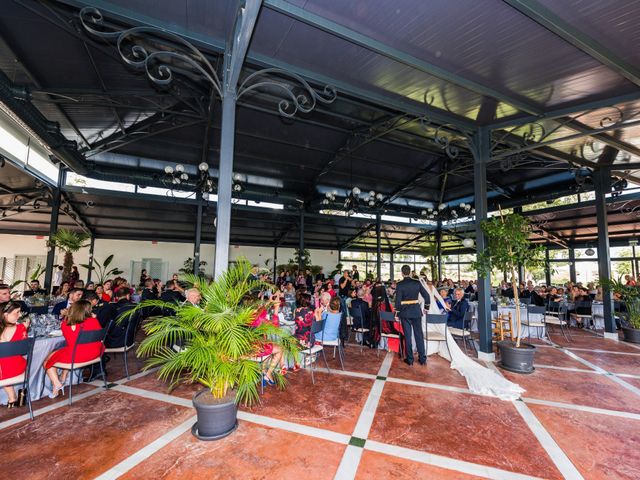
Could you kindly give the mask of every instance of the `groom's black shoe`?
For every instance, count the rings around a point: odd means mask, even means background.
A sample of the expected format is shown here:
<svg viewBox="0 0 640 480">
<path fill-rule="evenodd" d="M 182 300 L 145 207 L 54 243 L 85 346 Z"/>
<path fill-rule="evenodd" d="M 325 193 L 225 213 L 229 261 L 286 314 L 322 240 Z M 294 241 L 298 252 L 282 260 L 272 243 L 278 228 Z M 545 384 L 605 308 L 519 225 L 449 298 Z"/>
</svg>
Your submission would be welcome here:
<svg viewBox="0 0 640 480">
<path fill-rule="evenodd" d="M 421 363 L 419 364 L 423 366 L 427 364 L 426 360 L 422 360 L 418 362 Z"/>
<path fill-rule="evenodd" d="M 405 363 L 410 366 L 414 365 L 413 364 L 413 361 L 412 361 L 408 359 L 404 359 L 404 363 Z"/>
</svg>

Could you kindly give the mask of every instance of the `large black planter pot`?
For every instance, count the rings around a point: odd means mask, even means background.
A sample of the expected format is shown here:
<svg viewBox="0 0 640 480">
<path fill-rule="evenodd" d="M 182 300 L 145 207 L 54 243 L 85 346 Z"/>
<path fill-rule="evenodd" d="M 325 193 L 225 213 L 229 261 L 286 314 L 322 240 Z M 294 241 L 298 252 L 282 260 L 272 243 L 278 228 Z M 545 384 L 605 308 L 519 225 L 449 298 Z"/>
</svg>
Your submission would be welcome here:
<svg viewBox="0 0 640 480">
<path fill-rule="evenodd" d="M 624 341 L 632 343 L 636 343 L 640 344 L 640 329 L 638 329 L 627 327 L 622 327 Z"/>
<path fill-rule="evenodd" d="M 527 343 L 521 343 L 519 348 L 516 348 L 515 342 L 509 341 L 499 341 L 498 344 L 500 350 L 501 360 L 500 366 L 506 370 L 517 373 L 530 374 L 536 369 L 533 367 L 536 348 L 535 346 Z"/>
<path fill-rule="evenodd" d="M 234 397 L 217 402 L 212 400 L 211 393 L 207 388 L 198 392 L 193 396 L 192 401 L 197 413 L 197 421 L 192 428 L 192 434 L 201 440 L 217 440 L 225 437 L 234 431 L 238 427 L 237 418 L 237 407 L 234 401 Z"/>
</svg>

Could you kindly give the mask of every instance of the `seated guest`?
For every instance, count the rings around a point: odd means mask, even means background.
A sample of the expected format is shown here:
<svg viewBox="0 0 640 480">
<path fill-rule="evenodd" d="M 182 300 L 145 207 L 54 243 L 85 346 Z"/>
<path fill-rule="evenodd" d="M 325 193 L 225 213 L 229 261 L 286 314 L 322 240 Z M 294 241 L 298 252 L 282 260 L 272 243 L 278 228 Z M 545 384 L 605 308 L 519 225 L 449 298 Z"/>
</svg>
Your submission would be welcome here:
<svg viewBox="0 0 640 480">
<path fill-rule="evenodd" d="M 180 303 L 185 301 L 185 297 L 181 294 L 177 283 L 174 279 L 167 281 L 165 291 L 161 294 L 160 299 L 166 302 L 175 302 Z"/>
<path fill-rule="evenodd" d="M 102 298 L 104 302 L 110 302 L 113 295 L 113 281 L 111 280 L 106 280 L 103 284 L 103 293 Z"/>
<path fill-rule="evenodd" d="M 37 280 L 30 281 L 29 285 L 30 287 L 29 289 L 24 291 L 23 296 L 23 298 L 30 297 L 36 295 L 46 295 L 46 291 L 45 290 L 41 288 L 39 280 L 35 279 Z"/>
<path fill-rule="evenodd" d="M 74 288 L 83 289 L 85 288 L 85 284 L 83 280 L 77 280 L 74 284 L 73 286 Z"/>
<path fill-rule="evenodd" d="M 95 290 L 95 286 L 94 282 L 90 281 L 86 283 L 85 290 L 89 291 L 93 291 Z"/>
<path fill-rule="evenodd" d="M 196 288 L 191 288 L 185 291 L 186 298 L 185 303 L 186 304 L 191 304 L 191 305 L 199 307 L 199 306 L 201 299 L 201 295 L 198 289 Z"/>
<path fill-rule="evenodd" d="M 364 324 L 360 324 L 360 319 L 354 318 L 353 328 L 369 328 L 371 321 L 371 314 L 369 304 L 366 302 L 365 297 L 366 293 L 364 288 L 359 288 L 356 293 L 356 297 L 351 302 L 351 310 L 359 309 L 361 313 Z"/>
<path fill-rule="evenodd" d="M 110 312 L 114 317 L 108 320 L 114 320 L 105 339 L 105 346 L 108 348 L 119 348 L 125 346 L 127 325 L 132 321 L 137 321 L 136 313 L 132 316 L 126 316 L 126 313 L 135 308 L 135 304 L 131 302 L 129 290 L 121 288 L 116 293 L 116 302 L 111 304 L 112 308 Z M 135 323 L 132 327 L 134 329 Z"/>
<path fill-rule="evenodd" d="M 96 316 L 99 309 L 99 305 L 101 301 L 100 297 L 97 295 L 95 291 L 86 290 L 82 296 L 82 300 L 88 301 L 91 305 L 92 309 L 92 314 Z"/>
<path fill-rule="evenodd" d="M 448 290 L 443 288 L 439 292 L 442 299 L 447 306 L 450 307 L 452 303 L 452 301 L 448 294 Z M 436 303 L 439 309 L 442 310 L 447 310 L 447 307 L 446 307 L 440 303 L 440 300 L 436 299 Z"/>
<path fill-rule="evenodd" d="M 272 375 L 277 365 L 280 367 L 280 374 L 286 375 L 287 371 L 284 361 L 284 356 L 282 350 L 279 346 L 272 343 L 261 343 L 259 351 L 254 354 L 259 357 L 267 355 L 271 355 L 263 380 L 263 386 L 271 385 L 275 385 L 275 381 Z M 279 325 L 279 315 L 280 301 L 276 300 L 272 305 L 271 314 L 264 308 L 258 311 L 256 317 L 250 326 L 254 328 L 269 322 L 277 326 Z M 252 298 L 249 295 L 248 299 Z"/>
<path fill-rule="evenodd" d="M 65 369 L 61 377 L 58 376 L 58 372 L 54 364 L 59 363 L 71 363 L 72 356 L 81 330 L 99 330 L 101 327 L 97 319 L 92 316 L 91 311 L 91 304 L 83 300 L 77 300 L 70 306 L 66 318 L 61 325 L 61 329 L 66 342 L 66 346 L 51 353 L 43 365 L 47 375 L 52 382 L 53 390 L 53 395 L 54 399 L 62 389 L 69 371 Z M 85 362 L 95 358 L 103 352 L 104 347 L 100 341 L 88 344 L 80 345 L 75 349 L 75 363 Z"/>
<path fill-rule="evenodd" d="M 341 321 L 342 319 L 342 314 L 340 310 L 341 302 L 338 297 L 333 297 L 329 303 L 328 310 L 325 311 L 321 308 L 316 309 L 315 312 L 316 321 L 323 321 L 323 326 L 322 333 L 318 333 L 315 338 L 319 341 L 333 341 L 339 339 Z"/>
<path fill-rule="evenodd" d="M 66 300 L 67 297 L 69 292 L 70 288 L 69 282 L 64 281 L 56 290 L 55 289 L 54 296 L 55 296 L 54 301 L 56 303 L 60 301 Z"/>
<path fill-rule="evenodd" d="M 458 328 L 460 329 L 464 328 L 464 319 L 465 315 L 469 308 L 469 305 L 467 301 L 464 297 L 464 290 L 458 287 L 454 292 L 454 301 L 452 302 L 451 309 L 448 314 L 448 320 L 447 322 L 450 327 Z"/>
<path fill-rule="evenodd" d="M 17 323 L 22 314 L 20 303 L 13 301 L 0 303 L 0 342 L 8 342 L 19 341 L 27 338 L 27 329 L 29 325 L 28 318 L 24 324 Z M 8 379 L 19 376 L 25 372 L 26 366 L 26 360 L 19 355 L 8 357 L 0 358 L 0 380 Z M 5 386 L 3 388 L 7 395 L 8 399 L 7 407 L 10 408 L 17 406 L 18 400 L 14 386 Z"/>
<path fill-rule="evenodd" d="M 303 294 L 299 296 L 298 307 L 295 311 L 294 318 L 295 324 L 295 330 L 294 335 L 304 347 L 310 347 L 309 339 L 314 312 L 311 303 L 311 296 L 308 294 Z"/>
<path fill-rule="evenodd" d="M 30 310 L 28 306 L 27 306 L 25 302 L 16 300 L 12 300 L 11 295 L 10 286 L 6 284 L 0 284 L 0 303 L 4 303 L 12 301 L 20 305 L 21 311 L 22 313 L 26 313 L 28 314 Z"/>
<path fill-rule="evenodd" d="M 53 307 L 52 314 L 60 317 L 61 318 L 67 315 L 68 311 L 72 304 L 76 302 L 81 299 L 83 294 L 83 290 L 78 288 L 72 288 L 69 292 L 68 296 L 66 300 L 58 303 Z"/>
</svg>

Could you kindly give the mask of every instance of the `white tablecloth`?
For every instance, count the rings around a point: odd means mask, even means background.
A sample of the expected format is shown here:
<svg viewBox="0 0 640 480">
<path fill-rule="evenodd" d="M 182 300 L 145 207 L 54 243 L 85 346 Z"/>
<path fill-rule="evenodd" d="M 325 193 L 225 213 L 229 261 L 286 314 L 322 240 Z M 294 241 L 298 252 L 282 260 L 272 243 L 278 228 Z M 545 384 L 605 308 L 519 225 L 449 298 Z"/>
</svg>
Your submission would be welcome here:
<svg viewBox="0 0 640 480">
<path fill-rule="evenodd" d="M 526 324 L 527 318 L 527 309 L 521 306 L 521 325 L 520 334 L 521 338 L 527 338 L 529 335 L 529 328 Z M 478 332 L 477 315 L 477 302 L 469 302 L 469 309 L 473 315 L 473 319 L 470 328 L 472 332 Z M 516 319 L 515 317 L 516 311 L 515 307 L 510 307 L 504 306 L 498 308 L 498 312 L 500 315 L 511 313 L 514 331 L 516 327 Z M 532 327 L 531 337 L 538 337 L 542 338 L 546 333 L 544 327 Z M 539 322 L 543 319 L 541 314 L 530 314 L 528 319 L 532 322 Z M 497 312 L 493 311 L 491 313 L 493 318 L 497 317 Z"/>
</svg>

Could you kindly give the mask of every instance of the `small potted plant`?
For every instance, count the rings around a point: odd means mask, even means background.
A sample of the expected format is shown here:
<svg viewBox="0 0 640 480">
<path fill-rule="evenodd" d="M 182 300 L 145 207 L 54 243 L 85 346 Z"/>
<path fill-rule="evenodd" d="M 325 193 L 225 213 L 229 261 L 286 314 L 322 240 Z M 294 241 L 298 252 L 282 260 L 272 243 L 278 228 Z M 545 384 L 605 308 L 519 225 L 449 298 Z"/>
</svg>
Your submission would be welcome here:
<svg viewBox="0 0 640 480">
<path fill-rule="evenodd" d="M 258 301 L 248 300 L 248 295 L 262 287 L 261 282 L 251 280 L 251 264 L 245 259 L 239 259 L 214 281 L 186 274 L 183 279 L 201 292 L 201 303 L 197 307 L 188 302 L 180 304 L 155 300 L 142 301 L 129 315 L 146 307 L 160 307 L 165 314 L 158 317 L 152 317 L 143 327 L 148 336 L 142 342 L 137 351 L 138 355 L 148 357 L 145 368 L 159 367 L 158 378 L 169 383 L 171 388 L 182 382 L 199 383 L 206 387 L 194 395 L 193 402 L 197 412 L 197 421 L 191 431 L 200 440 L 213 440 L 222 438 L 234 431 L 237 425 L 237 403 L 251 405 L 259 400 L 259 385 L 263 380 L 260 364 L 251 360 L 267 343 L 278 345 L 289 360 L 297 356 L 297 340 L 287 332 L 269 322 L 253 327 L 251 325 L 262 306 Z M 284 378 L 274 370 L 274 380 L 281 389 L 284 385 Z"/>
<path fill-rule="evenodd" d="M 623 340 L 632 343 L 640 343 L 640 289 L 636 286 L 626 285 L 620 276 L 617 280 L 613 279 L 602 281 L 603 288 L 619 295 L 620 300 L 624 302 L 626 312 L 620 315 L 627 321 L 622 321 Z"/>
<path fill-rule="evenodd" d="M 518 271 L 520 266 L 526 269 L 537 268 L 544 265 L 543 252 L 543 246 L 534 246 L 530 240 L 531 226 L 528 219 L 518 214 L 504 214 L 500 209 L 500 215 L 480 223 L 487 240 L 486 250 L 478 253 L 474 266 L 481 276 L 488 275 L 493 268 L 506 272 L 510 275 L 514 295 L 516 324 L 515 329 L 515 342 L 511 340 L 498 341 L 501 357 L 501 366 L 505 369 L 519 373 L 532 373 L 536 346 L 521 342 L 521 316 L 518 287 L 519 283 Z"/>
</svg>

